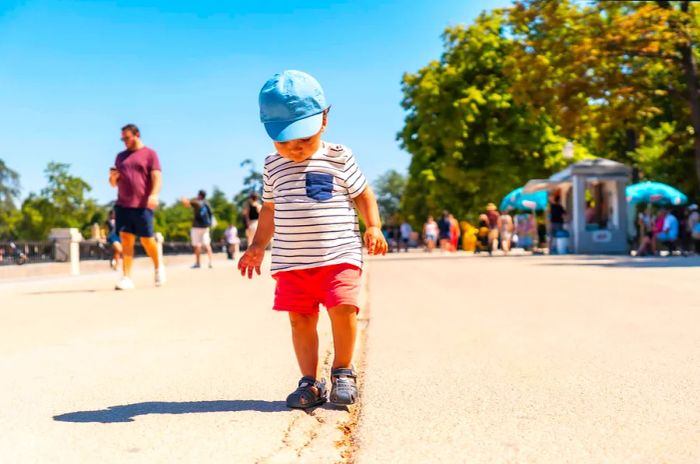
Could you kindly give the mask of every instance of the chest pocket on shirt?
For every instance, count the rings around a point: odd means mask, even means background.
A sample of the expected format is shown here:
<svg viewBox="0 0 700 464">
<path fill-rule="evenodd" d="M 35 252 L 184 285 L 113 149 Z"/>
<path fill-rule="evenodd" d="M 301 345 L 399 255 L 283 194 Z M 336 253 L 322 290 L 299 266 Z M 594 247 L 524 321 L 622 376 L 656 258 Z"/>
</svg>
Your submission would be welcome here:
<svg viewBox="0 0 700 464">
<path fill-rule="evenodd" d="M 333 175 L 324 173 L 312 172 L 306 172 L 306 195 L 311 198 L 317 201 L 323 201 L 331 199 L 334 185 L 333 182 Z"/>
</svg>

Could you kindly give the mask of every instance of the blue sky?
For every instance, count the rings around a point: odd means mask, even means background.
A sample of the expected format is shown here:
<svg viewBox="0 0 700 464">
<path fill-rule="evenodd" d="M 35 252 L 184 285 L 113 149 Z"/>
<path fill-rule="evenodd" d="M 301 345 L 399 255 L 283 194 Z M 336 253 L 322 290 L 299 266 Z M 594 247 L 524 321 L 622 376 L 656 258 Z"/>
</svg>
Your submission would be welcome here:
<svg viewBox="0 0 700 464">
<path fill-rule="evenodd" d="M 389 169 L 406 170 L 410 157 L 398 147 L 395 136 L 402 126 L 400 79 L 405 71 L 413 72 L 439 56 L 442 48 L 440 34 L 447 25 L 471 22 L 482 10 L 509 5 L 510 1 L 424 0 L 287 1 L 163 0 L 141 1 L 125 0 L 0 0 L 0 158 L 20 174 L 24 196 L 45 186 L 43 171 L 49 161 L 71 163 L 71 172 L 82 177 L 94 187 L 91 195 L 106 203 L 116 195 L 106 182 L 107 170 L 121 148 L 119 128 L 130 121 L 140 126 L 144 142 L 159 152 L 165 181 L 161 197 L 165 202 L 217 185 L 230 196 L 240 189 L 245 172 L 239 166 L 242 159 L 253 158 L 259 166 L 272 147 L 258 119 L 257 94 L 265 79 L 281 69 L 302 69 L 319 79 L 332 106 L 326 140 L 351 146 L 370 181 Z"/>
</svg>

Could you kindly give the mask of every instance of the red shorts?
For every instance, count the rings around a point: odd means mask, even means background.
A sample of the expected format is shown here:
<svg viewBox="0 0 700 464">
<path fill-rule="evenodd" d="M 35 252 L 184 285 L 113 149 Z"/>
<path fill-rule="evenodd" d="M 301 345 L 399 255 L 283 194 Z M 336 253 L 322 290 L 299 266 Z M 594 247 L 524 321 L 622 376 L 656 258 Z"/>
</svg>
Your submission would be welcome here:
<svg viewBox="0 0 700 464">
<path fill-rule="evenodd" d="M 313 314 L 319 312 L 319 304 L 323 304 L 327 309 L 340 305 L 352 305 L 359 313 L 359 296 L 361 280 L 361 269 L 352 264 L 341 264 L 318 267 L 307 269 L 276 272 L 273 277 L 276 281 L 275 299 L 273 309 L 280 311 L 287 311 L 304 314 Z"/>
</svg>

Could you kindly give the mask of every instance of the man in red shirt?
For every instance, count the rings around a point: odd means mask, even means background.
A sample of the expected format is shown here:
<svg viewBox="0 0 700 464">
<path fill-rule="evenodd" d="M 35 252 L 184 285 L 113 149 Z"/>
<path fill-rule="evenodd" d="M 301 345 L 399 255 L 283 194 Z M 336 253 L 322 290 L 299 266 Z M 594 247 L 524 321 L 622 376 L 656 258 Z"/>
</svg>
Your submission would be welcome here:
<svg viewBox="0 0 700 464">
<path fill-rule="evenodd" d="M 116 285 L 116 290 L 127 290 L 135 288 L 131 276 L 135 239 L 138 235 L 146 252 L 153 262 L 155 269 L 155 286 L 162 286 L 165 282 L 165 270 L 157 251 L 157 245 L 154 236 L 153 220 L 154 210 L 158 205 L 161 186 L 161 169 L 159 160 L 155 151 L 147 147 L 141 142 L 139 129 L 133 123 L 122 127 L 122 140 L 127 148 L 117 155 L 114 166 L 110 170 L 109 183 L 118 189 L 118 198 L 115 206 L 116 218 L 116 231 L 119 233 L 123 248 L 123 277 Z"/>
</svg>

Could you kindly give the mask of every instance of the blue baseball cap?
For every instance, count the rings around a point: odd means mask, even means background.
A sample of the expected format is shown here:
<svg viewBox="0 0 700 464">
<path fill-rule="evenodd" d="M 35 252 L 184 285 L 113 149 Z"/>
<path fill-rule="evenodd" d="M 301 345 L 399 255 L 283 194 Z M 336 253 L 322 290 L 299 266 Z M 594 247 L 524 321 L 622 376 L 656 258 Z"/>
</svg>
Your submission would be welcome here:
<svg viewBox="0 0 700 464">
<path fill-rule="evenodd" d="M 318 81 L 310 75 L 301 71 L 291 70 L 286 70 L 271 77 L 263 86 L 259 95 L 260 119 L 270 137 L 275 141 L 281 142 L 314 136 L 321 129 L 324 111 L 328 108 L 323 90 Z"/>
</svg>

